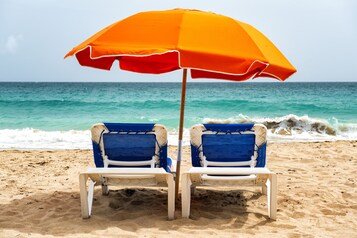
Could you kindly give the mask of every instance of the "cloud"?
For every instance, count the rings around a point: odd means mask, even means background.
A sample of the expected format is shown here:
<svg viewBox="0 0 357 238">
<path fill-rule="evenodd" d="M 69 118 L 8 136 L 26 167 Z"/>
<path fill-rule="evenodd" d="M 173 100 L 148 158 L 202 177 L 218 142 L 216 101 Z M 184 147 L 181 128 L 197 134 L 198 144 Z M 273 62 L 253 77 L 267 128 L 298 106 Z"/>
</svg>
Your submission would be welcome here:
<svg viewBox="0 0 357 238">
<path fill-rule="evenodd" d="M 16 35 L 12 35 L 8 36 L 8 37 L 5 44 L 5 51 L 9 53 L 16 53 L 17 50 L 19 46 L 19 43 L 23 40 L 23 36 L 20 34 Z"/>
</svg>

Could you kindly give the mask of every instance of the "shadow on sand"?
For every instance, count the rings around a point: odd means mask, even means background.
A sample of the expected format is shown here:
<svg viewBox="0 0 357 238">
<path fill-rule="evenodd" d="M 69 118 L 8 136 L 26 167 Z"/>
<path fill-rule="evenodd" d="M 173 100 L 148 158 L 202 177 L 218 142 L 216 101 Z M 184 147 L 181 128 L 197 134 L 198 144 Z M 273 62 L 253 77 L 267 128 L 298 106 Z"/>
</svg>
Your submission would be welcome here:
<svg viewBox="0 0 357 238">
<path fill-rule="evenodd" d="M 90 219 L 82 219 L 80 214 L 80 201 L 78 192 L 65 192 L 39 193 L 19 199 L 15 199 L 6 204 L 0 204 L 0 228 L 14 230 L 25 233 L 48 235 L 74 235 L 78 233 L 89 233 L 98 230 L 104 230 L 110 227 L 116 227 L 126 231 L 134 232 L 143 228 L 154 228 L 166 231 L 182 229 L 191 230 L 203 229 L 208 225 L 213 225 L 222 229 L 238 229 L 244 225 L 248 218 L 247 205 L 247 200 L 257 200 L 262 194 L 253 192 L 247 199 L 246 192 L 236 191 L 218 191 L 197 189 L 191 200 L 191 219 L 181 219 L 180 200 L 176 207 L 176 219 L 172 221 L 167 221 L 167 195 L 166 190 L 148 189 L 130 189 L 112 190 L 108 196 L 102 196 L 97 188 L 93 205 L 92 215 Z M 266 215 L 253 213 L 260 218 L 256 225 L 262 225 L 270 221 Z"/>
</svg>

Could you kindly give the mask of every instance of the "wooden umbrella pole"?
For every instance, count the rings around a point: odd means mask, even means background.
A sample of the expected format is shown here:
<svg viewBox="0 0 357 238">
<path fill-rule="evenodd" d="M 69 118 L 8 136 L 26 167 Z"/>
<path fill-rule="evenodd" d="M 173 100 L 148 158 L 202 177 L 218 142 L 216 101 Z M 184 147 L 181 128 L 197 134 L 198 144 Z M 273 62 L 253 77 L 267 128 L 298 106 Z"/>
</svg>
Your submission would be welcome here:
<svg viewBox="0 0 357 238">
<path fill-rule="evenodd" d="M 184 117 L 185 99 L 186 91 L 187 73 L 187 69 L 183 69 L 182 88 L 181 98 L 180 115 L 179 129 L 178 142 L 178 152 L 176 169 L 175 188 L 175 195 L 176 201 L 178 198 L 179 185 L 180 177 L 180 170 L 182 151 L 182 143 L 183 133 Z"/>
</svg>

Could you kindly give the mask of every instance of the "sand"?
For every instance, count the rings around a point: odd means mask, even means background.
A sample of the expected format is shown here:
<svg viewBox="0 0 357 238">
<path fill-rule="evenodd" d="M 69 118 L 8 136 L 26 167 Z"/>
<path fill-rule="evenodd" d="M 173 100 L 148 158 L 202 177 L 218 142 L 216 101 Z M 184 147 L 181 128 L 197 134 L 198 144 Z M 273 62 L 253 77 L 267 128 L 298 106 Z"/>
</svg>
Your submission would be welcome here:
<svg viewBox="0 0 357 238">
<path fill-rule="evenodd" d="M 54 151 L 44 150 L 22 151 L 16 150 L 0 151 L 0 237 L 159 237 L 186 237 L 190 236 L 205 237 L 209 236 L 222 237 L 267 237 L 267 235 L 274 237 L 357 237 L 357 141 L 339 141 L 335 142 L 303 143 L 269 143 L 268 148 L 268 167 L 278 174 L 278 208 L 277 221 L 271 221 L 267 216 L 267 197 L 261 194 L 259 188 L 248 188 L 226 191 L 222 189 L 208 190 L 198 188 L 192 198 L 191 219 L 182 219 L 179 203 L 175 212 L 176 220 L 167 221 L 166 198 L 166 189 L 134 189 L 114 188 L 108 196 L 102 196 L 100 188 L 96 188 L 92 217 L 85 220 L 81 219 L 78 180 L 78 173 L 93 165 L 91 150 L 60 150 Z M 189 147 L 184 148 L 183 170 L 189 169 Z M 171 146 L 170 155 L 175 159 L 177 148 Z"/>
</svg>

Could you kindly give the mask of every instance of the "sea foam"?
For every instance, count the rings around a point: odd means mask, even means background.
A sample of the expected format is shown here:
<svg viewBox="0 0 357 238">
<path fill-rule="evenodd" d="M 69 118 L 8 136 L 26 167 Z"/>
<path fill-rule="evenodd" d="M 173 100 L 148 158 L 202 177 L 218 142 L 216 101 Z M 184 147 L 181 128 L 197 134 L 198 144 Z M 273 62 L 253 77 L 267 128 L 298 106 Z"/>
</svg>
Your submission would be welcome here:
<svg viewBox="0 0 357 238">
<path fill-rule="evenodd" d="M 287 115 L 282 117 L 270 118 L 250 118 L 243 115 L 238 115 L 240 116 L 224 119 L 204 118 L 202 123 L 211 123 L 215 124 L 224 123 L 261 123 L 268 127 L 268 141 L 275 141 L 286 142 L 319 141 L 350 140 L 357 140 L 357 124 L 349 123 L 342 123 L 335 119 L 331 122 L 321 119 L 317 119 L 306 116 Z M 4 129 L 0 130 L 0 149 L 89 149 L 92 147 L 91 143 L 90 130 L 84 130 L 52 131 L 47 131 L 30 128 L 22 129 Z M 177 129 L 168 129 L 168 145 L 178 145 L 178 136 Z M 183 133 L 183 145 L 189 145 L 190 140 L 189 135 L 189 129 L 185 128 Z"/>
<path fill-rule="evenodd" d="M 0 130 L 0 149 L 87 149 L 91 148 L 91 142 L 90 131 L 78 131 L 74 130 L 64 131 L 46 131 L 29 128 L 23 129 L 6 129 Z"/>
<path fill-rule="evenodd" d="M 274 141 L 314 141 L 347 140 L 357 140 L 357 124 L 349 123 L 340 123 L 337 119 L 333 118 L 332 122 L 328 122 L 327 120 L 315 118 L 311 118 L 308 116 L 298 116 L 291 114 L 282 117 L 268 118 L 253 118 L 240 114 L 239 116 L 225 119 L 204 118 L 203 123 L 213 124 L 226 123 L 260 123 L 265 125 L 268 130 L 268 139 Z"/>
</svg>

